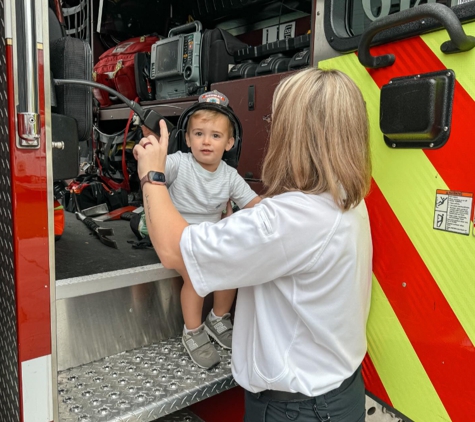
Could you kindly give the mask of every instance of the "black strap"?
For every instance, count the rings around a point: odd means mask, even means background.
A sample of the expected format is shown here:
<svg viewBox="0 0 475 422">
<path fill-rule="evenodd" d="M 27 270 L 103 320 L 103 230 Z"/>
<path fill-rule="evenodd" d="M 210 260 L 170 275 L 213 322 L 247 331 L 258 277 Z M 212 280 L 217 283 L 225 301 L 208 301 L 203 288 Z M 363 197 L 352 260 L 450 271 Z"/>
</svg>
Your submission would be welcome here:
<svg viewBox="0 0 475 422">
<path fill-rule="evenodd" d="M 130 240 L 126 242 L 130 244 L 131 244 L 133 249 L 148 249 L 153 248 L 153 246 L 151 242 L 149 237 L 145 237 L 145 238 L 139 241 L 134 241 Z"/>
</svg>

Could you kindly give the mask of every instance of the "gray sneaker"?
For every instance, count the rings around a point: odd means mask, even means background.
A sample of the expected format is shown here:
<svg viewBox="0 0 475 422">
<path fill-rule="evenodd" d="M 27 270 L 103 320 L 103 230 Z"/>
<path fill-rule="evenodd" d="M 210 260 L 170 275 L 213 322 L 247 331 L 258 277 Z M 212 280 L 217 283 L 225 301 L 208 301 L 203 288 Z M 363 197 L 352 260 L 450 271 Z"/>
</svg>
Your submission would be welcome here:
<svg viewBox="0 0 475 422">
<path fill-rule="evenodd" d="M 193 362 L 202 368 L 209 369 L 216 365 L 220 362 L 220 357 L 214 346 L 212 345 L 203 325 L 202 325 L 198 331 L 190 333 L 183 332 L 182 341 L 184 346 Z"/>
<path fill-rule="evenodd" d="M 210 315 L 209 313 L 204 323 L 205 329 L 211 337 L 213 337 L 223 348 L 228 349 L 232 349 L 232 340 L 233 326 L 230 319 L 231 316 L 228 312 L 221 317 L 213 321 L 210 319 Z"/>
</svg>

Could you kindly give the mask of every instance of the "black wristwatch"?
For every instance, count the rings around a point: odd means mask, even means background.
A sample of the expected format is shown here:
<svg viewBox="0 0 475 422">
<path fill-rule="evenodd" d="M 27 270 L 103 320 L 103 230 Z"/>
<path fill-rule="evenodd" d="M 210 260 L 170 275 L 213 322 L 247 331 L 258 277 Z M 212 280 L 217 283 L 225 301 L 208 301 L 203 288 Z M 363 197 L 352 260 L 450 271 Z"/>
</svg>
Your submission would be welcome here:
<svg viewBox="0 0 475 422">
<path fill-rule="evenodd" d="M 140 185 L 142 190 L 145 183 L 149 183 L 159 185 L 165 185 L 166 181 L 165 174 L 161 172 L 153 171 L 149 171 L 140 181 Z"/>
</svg>

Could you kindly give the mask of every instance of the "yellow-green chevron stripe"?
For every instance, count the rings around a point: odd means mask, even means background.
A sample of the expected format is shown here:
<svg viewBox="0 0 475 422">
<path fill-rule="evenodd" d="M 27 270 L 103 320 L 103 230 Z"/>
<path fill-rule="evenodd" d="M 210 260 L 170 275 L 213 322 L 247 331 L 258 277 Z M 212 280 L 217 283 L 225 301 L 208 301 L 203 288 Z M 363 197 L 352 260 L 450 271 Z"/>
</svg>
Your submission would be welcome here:
<svg viewBox="0 0 475 422">
<path fill-rule="evenodd" d="M 373 275 L 372 296 L 372 304 L 367 328 L 368 344 L 368 352 L 382 382 L 392 402 L 393 407 L 401 411 L 407 416 L 416 422 L 431 421 L 451 421 L 439 397 L 394 312 L 377 279 Z"/>
<path fill-rule="evenodd" d="M 475 344 L 475 313 L 472 308 L 475 301 L 475 237 L 461 235 L 434 230 L 433 223 L 435 196 L 436 189 L 447 189 L 447 186 L 422 150 L 393 150 L 385 145 L 379 127 L 379 98 L 380 90 L 353 53 L 318 63 L 321 68 L 337 68 L 350 75 L 363 92 L 367 104 L 371 127 L 370 131 L 373 162 L 373 176 L 380 189 L 453 310 L 471 341 Z M 404 280 L 410 289 L 412 280 Z M 456 190 L 457 186 L 449 187 Z"/>
</svg>

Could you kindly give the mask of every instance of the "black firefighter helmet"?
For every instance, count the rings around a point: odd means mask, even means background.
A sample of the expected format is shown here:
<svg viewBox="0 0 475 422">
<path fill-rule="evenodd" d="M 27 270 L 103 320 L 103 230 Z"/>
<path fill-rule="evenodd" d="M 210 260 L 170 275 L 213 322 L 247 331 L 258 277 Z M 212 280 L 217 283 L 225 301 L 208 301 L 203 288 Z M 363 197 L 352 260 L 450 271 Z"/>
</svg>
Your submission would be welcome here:
<svg viewBox="0 0 475 422">
<path fill-rule="evenodd" d="M 176 135 L 178 144 L 178 149 L 184 152 L 191 152 L 190 148 L 186 144 L 185 135 L 189 119 L 195 111 L 205 109 L 218 111 L 228 117 L 233 126 L 233 130 L 234 144 L 229 151 L 225 151 L 222 158 L 229 166 L 236 168 L 238 164 L 241 152 L 242 136 L 242 127 L 238 118 L 229 105 L 229 99 L 223 94 L 215 90 L 200 95 L 199 100 L 184 111 L 179 118 L 176 129 L 177 129 Z"/>
</svg>

